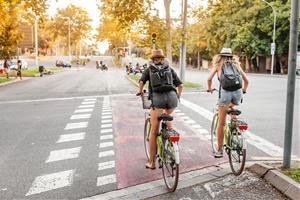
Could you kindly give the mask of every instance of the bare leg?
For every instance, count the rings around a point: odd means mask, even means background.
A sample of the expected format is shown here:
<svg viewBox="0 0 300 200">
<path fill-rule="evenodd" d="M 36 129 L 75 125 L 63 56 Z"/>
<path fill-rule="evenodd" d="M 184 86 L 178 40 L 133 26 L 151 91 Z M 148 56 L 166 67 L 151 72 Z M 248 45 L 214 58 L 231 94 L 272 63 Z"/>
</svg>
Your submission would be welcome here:
<svg viewBox="0 0 300 200">
<path fill-rule="evenodd" d="M 228 107 L 229 106 L 219 106 L 219 116 L 217 132 L 218 140 L 218 146 L 217 150 L 219 151 L 221 150 L 223 146 L 224 136 L 224 127 L 226 122 L 226 118 Z"/>
<path fill-rule="evenodd" d="M 159 128 L 159 124 L 158 117 L 163 111 L 164 110 L 160 109 L 154 108 L 156 109 L 151 109 L 150 113 L 151 117 L 151 132 L 149 140 L 149 160 L 147 164 L 148 167 L 153 168 L 155 167 L 155 163 L 156 149 L 157 149 L 156 144 L 156 139 Z"/>
</svg>

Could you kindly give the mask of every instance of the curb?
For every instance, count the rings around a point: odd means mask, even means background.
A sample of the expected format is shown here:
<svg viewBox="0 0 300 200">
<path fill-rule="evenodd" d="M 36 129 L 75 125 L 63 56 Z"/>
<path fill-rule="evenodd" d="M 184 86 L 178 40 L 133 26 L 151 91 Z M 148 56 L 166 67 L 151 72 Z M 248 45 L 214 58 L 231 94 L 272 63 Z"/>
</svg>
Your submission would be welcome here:
<svg viewBox="0 0 300 200">
<path fill-rule="evenodd" d="M 9 85 L 19 82 L 23 82 L 31 79 L 33 77 L 23 77 L 23 80 L 17 79 L 10 81 L 0 84 L 0 87 Z"/>
<path fill-rule="evenodd" d="M 133 80 L 127 75 L 124 76 L 133 84 L 137 87 L 139 87 L 139 84 L 137 83 Z"/>
<path fill-rule="evenodd" d="M 256 174 L 268 182 L 281 192 L 291 199 L 294 200 L 298 200 L 300 195 L 300 184 L 286 176 L 280 172 L 275 168 L 262 163 L 256 163 L 249 167 L 248 166 L 248 170 Z"/>
<path fill-rule="evenodd" d="M 81 199 L 82 200 L 120 200 L 118 199 L 127 200 L 135 200 L 148 198 L 164 194 L 169 193 L 166 188 L 163 179 L 158 180 L 130 187 L 118 190 L 112 191 L 98 195 Z M 193 185 L 198 184 L 205 183 L 225 176 L 232 173 L 227 164 L 222 164 L 218 166 L 205 167 L 199 170 L 192 171 L 185 173 L 179 175 L 179 181 L 177 189 L 181 189 L 193 186 Z"/>
</svg>

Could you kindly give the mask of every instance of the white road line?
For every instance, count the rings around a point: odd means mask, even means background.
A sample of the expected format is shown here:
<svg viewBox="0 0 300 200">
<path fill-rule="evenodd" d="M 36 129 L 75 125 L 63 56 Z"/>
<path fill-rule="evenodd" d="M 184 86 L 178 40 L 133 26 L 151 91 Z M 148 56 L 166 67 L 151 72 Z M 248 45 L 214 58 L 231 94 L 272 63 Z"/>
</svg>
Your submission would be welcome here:
<svg viewBox="0 0 300 200">
<path fill-rule="evenodd" d="M 81 109 L 79 108 L 94 108 L 96 106 L 94 105 L 81 105 L 77 108 Z"/>
<path fill-rule="evenodd" d="M 79 157 L 79 152 L 80 154 L 81 147 L 75 147 L 77 148 L 72 148 L 59 150 L 51 151 L 49 156 L 47 160 L 46 159 L 46 163 L 57 161 L 71 159 Z"/>
<path fill-rule="evenodd" d="M 99 148 L 103 148 L 110 147 L 114 145 L 113 142 L 104 142 L 99 144 Z"/>
<path fill-rule="evenodd" d="M 27 193 L 26 196 L 37 194 L 48 191 L 52 190 L 69 186 L 71 186 L 72 182 L 73 182 L 73 178 L 75 171 L 76 170 L 66 170 L 68 171 L 63 171 L 55 173 L 44 175 L 36 177 L 31 187 Z"/>
<path fill-rule="evenodd" d="M 113 168 L 115 167 L 115 161 L 107 161 L 109 162 L 98 163 L 98 170 L 100 171 L 101 170 Z"/>
<path fill-rule="evenodd" d="M 100 128 L 111 128 L 112 126 L 112 124 L 104 124 L 100 126 L 102 127 Z"/>
<path fill-rule="evenodd" d="M 177 113 L 174 115 L 180 116 L 184 116 L 186 114 L 182 113 Z"/>
<path fill-rule="evenodd" d="M 189 120 L 191 118 L 187 116 L 183 116 L 183 117 L 180 118 L 184 120 Z"/>
<path fill-rule="evenodd" d="M 110 151 L 99 152 L 98 157 L 101 158 L 105 157 L 114 156 L 115 154 L 113 150 L 108 150 Z"/>
<path fill-rule="evenodd" d="M 96 101 L 98 99 L 94 98 L 90 98 L 88 99 L 84 99 L 84 101 Z"/>
<path fill-rule="evenodd" d="M 102 119 L 111 119 L 113 117 L 110 115 L 106 115 L 108 116 L 102 116 Z"/>
<path fill-rule="evenodd" d="M 74 141 L 83 140 L 85 136 L 86 133 L 82 132 L 83 133 L 78 133 L 70 134 L 60 135 L 60 137 L 56 143 L 60 143 Z"/>
<path fill-rule="evenodd" d="M 113 135 L 102 135 L 104 136 L 100 136 L 100 140 L 102 140 L 113 139 Z"/>
<path fill-rule="evenodd" d="M 196 124 L 196 121 L 195 121 L 191 119 L 188 120 L 184 122 L 187 122 L 185 123 L 192 124 Z"/>
<path fill-rule="evenodd" d="M 113 129 L 103 129 L 99 132 L 102 133 L 112 133 L 113 131 Z"/>
<path fill-rule="evenodd" d="M 101 186 L 109 184 L 116 183 L 116 176 L 114 173 L 113 175 L 109 175 L 100 177 L 97 178 L 97 186 Z"/>
<path fill-rule="evenodd" d="M 271 156 L 282 156 L 283 154 L 283 148 L 280 147 L 276 145 L 261 137 L 256 135 L 249 131 L 247 131 L 244 135 L 246 139 L 247 143 L 251 144 L 252 145 L 258 149 Z M 210 111 L 193 103 L 182 98 L 181 99 L 181 104 L 191 109 L 210 121 L 212 121 L 213 115 L 214 114 Z"/>
<path fill-rule="evenodd" d="M 105 115 L 112 115 L 112 112 L 104 112 L 103 111 L 102 116 Z"/>
<path fill-rule="evenodd" d="M 201 134 L 205 135 L 209 134 L 210 136 L 210 132 L 208 130 L 204 129 L 200 129 L 202 128 L 196 130 L 199 131 Z"/>
<path fill-rule="evenodd" d="M 91 114 L 80 114 L 76 115 L 71 116 L 70 120 L 71 118 L 71 120 L 78 119 L 87 119 L 91 118 Z"/>
<path fill-rule="evenodd" d="M 92 109 L 77 109 L 77 111 L 76 109 L 74 113 L 78 113 L 91 112 L 94 110 Z"/>
<path fill-rule="evenodd" d="M 112 112 L 112 110 L 110 109 L 102 109 L 102 112 Z"/>
<path fill-rule="evenodd" d="M 103 120 L 101 121 L 102 125 L 104 123 L 112 123 L 112 120 L 110 119 L 106 119 L 108 120 Z"/>
<path fill-rule="evenodd" d="M 83 102 L 80 104 L 84 105 L 95 104 L 97 102 L 95 101 L 86 101 L 88 102 Z"/>
<path fill-rule="evenodd" d="M 88 126 L 88 122 L 79 122 L 77 123 L 68 123 L 65 128 L 64 130 L 69 130 L 82 128 L 86 128 Z"/>
<path fill-rule="evenodd" d="M 201 129 L 202 127 L 202 126 L 198 124 L 194 124 L 190 126 L 192 126 L 192 128 Z"/>
</svg>

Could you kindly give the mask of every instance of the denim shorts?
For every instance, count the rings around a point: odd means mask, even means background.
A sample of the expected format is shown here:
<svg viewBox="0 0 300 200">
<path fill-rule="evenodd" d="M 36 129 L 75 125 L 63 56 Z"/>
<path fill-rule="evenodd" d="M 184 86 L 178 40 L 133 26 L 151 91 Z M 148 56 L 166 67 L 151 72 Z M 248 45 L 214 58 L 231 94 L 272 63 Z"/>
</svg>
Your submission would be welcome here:
<svg viewBox="0 0 300 200">
<path fill-rule="evenodd" d="M 242 99 L 242 89 L 240 89 L 236 91 L 228 91 L 221 88 L 220 93 L 220 97 L 218 101 L 218 105 L 221 106 L 226 106 L 230 104 L 231 103 L 235 105 L 239 105 Z"/>
<path fill-rule="evenodd" d="M 154 92 L 152 95 L 152 106 L 153 108 L 166 109 L 172 109 L 176 108 L 178 104 L 178 100 L 177 93 L 174 91 L 170 91 L 168 92 L 164 92 L 160 93 Z"/>
</svg>

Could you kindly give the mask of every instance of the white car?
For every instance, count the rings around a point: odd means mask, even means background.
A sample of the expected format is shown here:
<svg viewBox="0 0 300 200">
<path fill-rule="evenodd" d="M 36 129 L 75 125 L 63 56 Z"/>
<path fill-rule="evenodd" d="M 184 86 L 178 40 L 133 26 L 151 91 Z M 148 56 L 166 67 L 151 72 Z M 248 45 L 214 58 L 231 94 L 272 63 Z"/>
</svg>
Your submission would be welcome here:
<svg viewBox="0 0 300 200">
<path fill-rule="evenodd" d="M 9 62 L 9 66 L 10 70 L 17 70 L 18 68 L 17 64 L 17 60 L 15 59 L 10 61 Z M 19 59 L 21 60 L 22 68 L 22 69 L 27 70 L 28 68 L 28 63 L 23 59 Z"/>
</svg>

